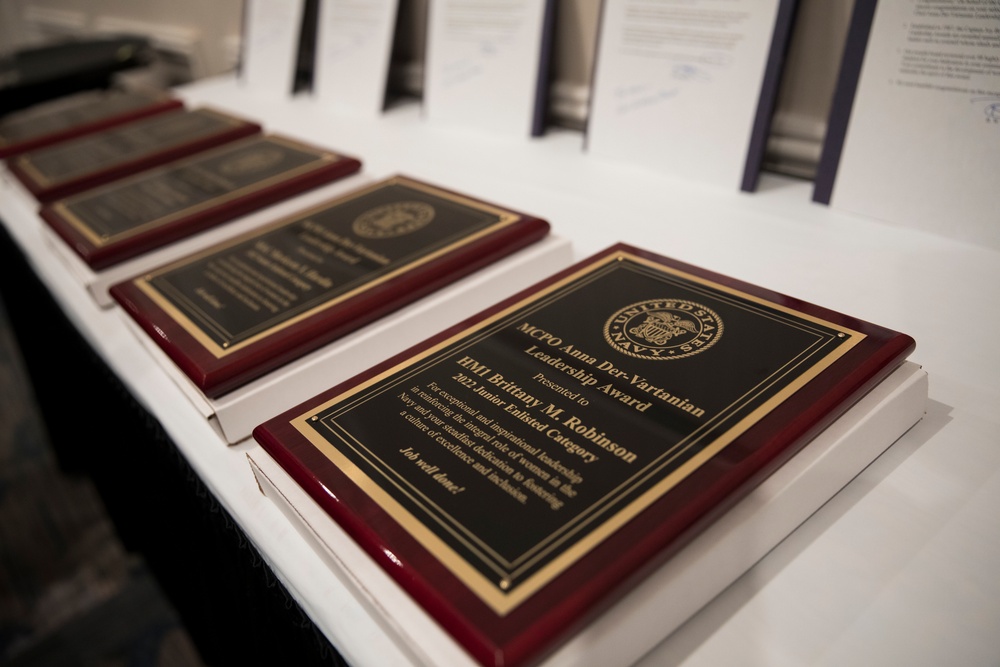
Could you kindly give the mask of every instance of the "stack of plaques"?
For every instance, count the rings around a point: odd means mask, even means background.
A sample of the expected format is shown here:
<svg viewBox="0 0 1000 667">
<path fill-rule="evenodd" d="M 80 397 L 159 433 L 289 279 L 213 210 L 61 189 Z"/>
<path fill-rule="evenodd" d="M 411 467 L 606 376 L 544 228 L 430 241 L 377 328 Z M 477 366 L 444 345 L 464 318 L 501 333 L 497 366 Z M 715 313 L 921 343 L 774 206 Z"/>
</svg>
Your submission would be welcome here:
<svg viewBox="0 0 1000 667">
<path fill-rule="evenodd" d="M 0 119 L 0 159 L 42 147 L 166 111 L 184 107 L 183 102 L 164 93 L 148 93 L 137 91 L 110 90 L 81 93 L 45 103 L 35 105 L 27 109 L 9 114 Z"/>
<path fill-rule="evenodd" d="M 204 109 L 176 109 L 17 155 L 7 161 L 9 169 L 37 199 L 44 202 L 77 193 L 139 171 L 161 165 L 184 156 L 259 132 L 261 128 L 258 124 L 220 111 Z"/>
</svg>

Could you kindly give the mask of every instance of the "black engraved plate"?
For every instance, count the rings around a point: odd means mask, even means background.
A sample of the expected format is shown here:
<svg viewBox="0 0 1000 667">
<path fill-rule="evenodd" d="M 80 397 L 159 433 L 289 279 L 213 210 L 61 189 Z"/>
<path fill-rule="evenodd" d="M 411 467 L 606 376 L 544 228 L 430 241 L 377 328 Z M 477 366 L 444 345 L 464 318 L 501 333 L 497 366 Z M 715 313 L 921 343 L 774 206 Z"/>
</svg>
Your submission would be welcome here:
<svg viewBox="0 0 1000 667">
<path fill-rule="evenodd" d="M 111 288 L 113 294 L 207 395 L 217 395 L 344 334 L 543 237 L 549 231 L 546 221 L 403 177 L 394 177 L 358 190 Z"/>
<path fill-rule="evenodd" d="M 437 346 L 395 370 L 295 419 L 292 424 L 498 613 L 506 613 L 719 452 L 767 412 L 863 339 L 862 334 L 683 273 L 666 270 L 626 255 L 603 262 Z"/>
<path fill-rule="evenodd" d="M 209 338 L 211 347 L 220 355 L 320 307 L 328 307 L 354 290 L 375 286 L 378 280 L 505 219 L 503 214 L 470 206 L 400 182 L 380 187 L 301 217 L 143 281 L 142 285 L 187 318 L 197 332 Z M 372 232 L 355 223 L 371 213 Z M 405 220 L 413 229 L 393 228 L 396 220 Z M 384 223 L 385 231 L 376 228 Z"/>
</svg>

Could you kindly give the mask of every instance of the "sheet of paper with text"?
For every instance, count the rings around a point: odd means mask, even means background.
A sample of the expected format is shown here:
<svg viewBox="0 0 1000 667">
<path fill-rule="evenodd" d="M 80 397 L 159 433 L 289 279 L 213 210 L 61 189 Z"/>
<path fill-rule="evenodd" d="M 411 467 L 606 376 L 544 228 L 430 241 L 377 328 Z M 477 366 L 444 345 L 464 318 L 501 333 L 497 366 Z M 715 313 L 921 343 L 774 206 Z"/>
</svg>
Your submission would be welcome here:
<svg viewBox="0 0 1000 667">
<path fill-rule="evenodd" d="M 1000 249 L 1000 228 L 997 207 L 1000 197 L 1000 8 L 996 3 L 945 3 L 916 0 L 912 2 L 880 2 L 875 9 L 862 67 L 859 75 L 838 164 L 832 165 L 830 206 Z"/>
<path fill-rule="evenodd" d="M 304 7 L 304 0 L 248 0 L 244 6 L 244 22 L 242 50 L 239 78 L 241 85 L 256 94 L 271 97 L 290 97 L 293 92 L 297 59 Z"/>
<path fill-rule="evenodd" d="M 355 115 L 370 116 L 378 115 L 384 108 L 395 26 L 399 0 L 320 0 L 313 93 L 319 102 L 335 110 Z"/>
<path fill-rule="evenodd" d="M 429 14 L 427 63 L 424 92 L 424 113 L 429 121 L 510 136 L 528 136 L 541 133 L 539 118 L 545 99 L 545 85 L 554 1 L 550 0 L 471 0 L 462 3 L 442 2 L 431 3 Z"/>
<path fill-rule="evenodd" d="M 598 157 L 619 160 L 679 177 L 736 189 L 740 187 L 765 77 L 780 4 L 779 0 L 695 0 L 687 2 L 652 2 L 648 0 L 605 0 L 601 20 L 591 106 L 587 130 L 586 151 Z"/>
</svg>

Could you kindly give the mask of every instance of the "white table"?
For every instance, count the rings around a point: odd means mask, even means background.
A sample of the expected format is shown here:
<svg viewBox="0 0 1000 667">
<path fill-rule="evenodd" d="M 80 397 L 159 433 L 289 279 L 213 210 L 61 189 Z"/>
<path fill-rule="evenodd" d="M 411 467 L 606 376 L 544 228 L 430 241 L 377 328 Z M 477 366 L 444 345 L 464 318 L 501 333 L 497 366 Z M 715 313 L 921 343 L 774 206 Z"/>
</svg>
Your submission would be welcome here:
<svg viewBox="0 0 1000 667">
<path fill-rule="evenodd" d="M 926 417 L 765 558 L 658 647 L 642 664 L 801 666 L 806 665 L 994 665 L 1000 663 L 1000 575 L 1000 357 L 994 335 L 1000 327 L 1000 253 L 934 235 L 840 213 L 810 202 L 811 183 L 766 174 L 756 194 L 721 191 L 586 156 L 581 133 L 556 128 L 540 139 L 514 141 L 426 125 L 416 104 L 404 104 L 375 119 L 339 118 L 307 98 L 282 101 L 256 97 L 226 78 L 202 81 L 177 91 L 192 106 L 207 104 L 253 118 L 265 127 L 360 157 L 369 176 L 406 174 L 545 217 L 555 233 L 570 239 L 578 259 L 620 240 L 908 333 L 918 341 L 912 359 L 930 373 L 930 401 Z M 68 317 L 144 407 L 153 414 L 221 505 L 230 512 L 292 595 L 348 661 L 357 665 L 385 665 L 403 657 L 386 641 L 382 630 L 275 507 L 258 491 L 245 456 L 259 449 L 252 439 L 227 447 L 125 325 L 118 311 L 99 308 L 65 268 L 44 239 L 33 201 L 6 175 L 0 187 L 0 216 Z"/>
</svg>

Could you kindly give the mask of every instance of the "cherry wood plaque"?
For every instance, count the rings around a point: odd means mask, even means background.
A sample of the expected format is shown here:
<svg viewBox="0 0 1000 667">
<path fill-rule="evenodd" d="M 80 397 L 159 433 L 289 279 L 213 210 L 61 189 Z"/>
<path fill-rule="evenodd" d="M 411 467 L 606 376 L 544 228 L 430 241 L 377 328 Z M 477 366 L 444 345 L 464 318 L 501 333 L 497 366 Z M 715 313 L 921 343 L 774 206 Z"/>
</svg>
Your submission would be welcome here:
<svg viewBox="0 0 1000 667">
<path fill-rule="evenodd" d="M 42 206 L 41 216 L 92 269 L 99 270 L 274 202 L 358 171 L 362 165 L 358 160 L 284 137 L 272 135 L 254 135 L 82 193 Z"/>
<path fill-rule="evenodd" d="M 0 159 L 90 133 L 107 129 L 113 126 L 184 107 L 183 102 L 164 93 L 113 90 L 81 93 L 51 102 L 35 105 L 27 109 L 9 114 L 0 119 Z"/>
<path fill-rule="evenodd" d="M 546 236 L 548 222 L 401 175 L 357 190 L 154 271 L 111 287 L 110 293 L 206 396 L 216 398 L 286 363 Z"/>
<path fill-rule="evenodd" d="M 137 172 L 164 164 L 173 160 L 262 131 L 260 124 L 207 108 L 173 110 L 15 156 L 7 161 L 9 169 L 39 201 L 45 202 L 71 195 Z"/>
<path fill-rule="evenodd" d="M 543 659 L 667 559 L 781 465 L 899 365 L 915 346 L 910 336 L 626 245 L 616 245 L 256 427 L 254 439 L 481 665 L 529 665 Z"/>
</svg>

